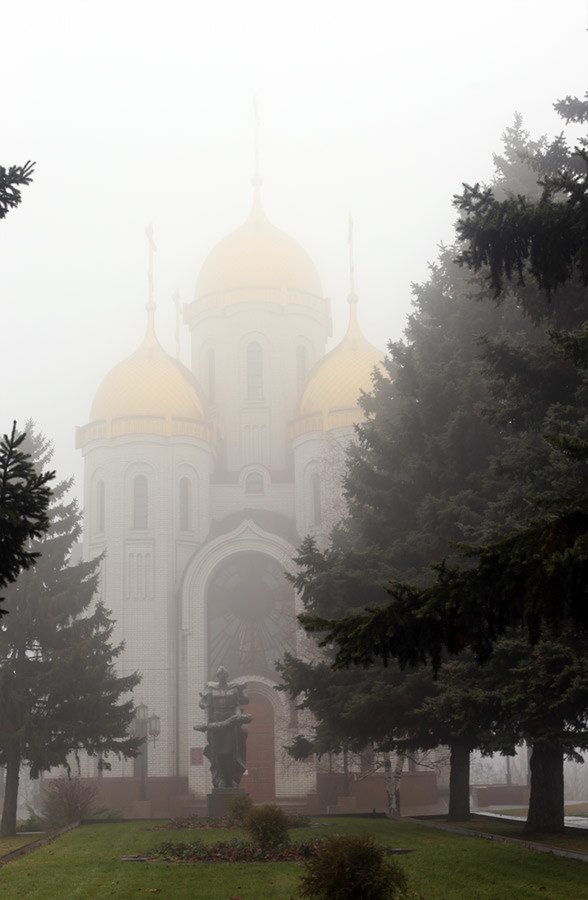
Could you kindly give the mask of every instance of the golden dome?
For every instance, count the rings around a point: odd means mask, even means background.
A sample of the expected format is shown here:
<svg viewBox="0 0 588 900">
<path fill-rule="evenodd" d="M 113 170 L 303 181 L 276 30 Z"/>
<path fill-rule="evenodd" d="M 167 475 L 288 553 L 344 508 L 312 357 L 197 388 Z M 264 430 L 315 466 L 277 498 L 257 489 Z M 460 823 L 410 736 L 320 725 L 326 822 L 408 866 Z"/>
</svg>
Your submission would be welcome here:
<svg viewBox="0 0 588 900">
<path fill-rule="evenodd" d="M 291 437 L 313 430 L 330 430 L 334 428 L 356 424 L 365 418 L 359 404 L 359 397 L 362 390 L 369 392 L 372 388 L 371 376 L 375 367 L 381 366 L 385 354 L 368 342 L 361 332 L 357 319 L 356 298 L 352 295 L 350 299 L 350 322 L 346 333 L 340 344 L 319 361 L 310 375 L 300 403 L 299 417 L 291 426 Z"/>
<path fill-rule="evenodd" d="M 213 428 L 205 419 L 205 409 L 196 380 L 186 367 L 166 353 L 157 340 L 153 325 L 153 317 L 150 312 L 145 338 L 137 351 L 114 367 L 104 379 L 97 391 L 91 407 L 90 424 L 78 430 L 78 446 L 82 446 L 90 440 L 135 433 L 167 435 L 188 434 L 210 440 Z"/>
<path fill-rule="evenodd" d="M 317 298 L 322 298 L 322 289 L 317 270 L 307 253 L 295 240 L 271 224 L 268 220 L 261 205 L 259 181 L 255 180 L 254 201 L 250 216 L 243 225 L 220 242 L 212 251 L 204 262 L 196 286 L 196 302 L 215 296 L 223 306 L 255 299 L 276 301 L 276 295 L 285 303 L 311 302 L 315 306 Z"/>
</svg>

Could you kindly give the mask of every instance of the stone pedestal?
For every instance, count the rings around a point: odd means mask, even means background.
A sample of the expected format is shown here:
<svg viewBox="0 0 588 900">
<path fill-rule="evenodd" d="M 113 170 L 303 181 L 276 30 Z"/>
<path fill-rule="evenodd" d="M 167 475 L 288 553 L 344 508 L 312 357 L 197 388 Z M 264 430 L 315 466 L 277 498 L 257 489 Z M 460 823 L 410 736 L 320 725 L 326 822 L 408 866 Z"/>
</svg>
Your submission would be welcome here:
<svg viewBox="0 0 588 900">
<path fill-rule="evenodd" d="M 230 804 L 234 797 L 244 795 L 247 793 L 244 789 L 236 787 L 237 788 L 213 788 L 213 792 L 207 795 L 207 801 L 208 817 L 223 818 L 227 815 Z"/>
</svg>

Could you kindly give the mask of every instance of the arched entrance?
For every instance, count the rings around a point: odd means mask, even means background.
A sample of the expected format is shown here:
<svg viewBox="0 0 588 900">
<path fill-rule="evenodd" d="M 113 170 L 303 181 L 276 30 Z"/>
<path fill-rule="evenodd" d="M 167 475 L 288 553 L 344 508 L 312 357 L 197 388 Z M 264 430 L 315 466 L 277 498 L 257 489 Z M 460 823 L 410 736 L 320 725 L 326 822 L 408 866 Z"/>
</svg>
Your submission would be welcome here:
<svg viewBox="0 0 588 900">
<path fill-rule="evenodd" d="M 271 701 L 261 694 L 254 691 L 249 691 L 250 702 L 245 711 L 253 716 L 253 720 L 249 726 L 247 745 L 247 773 L 243 777 L 240 786 L 248 792 L 254 803 L 266 803 L 275 801 L 275 755 L 274 732 L 274 711 Z"/>
<path fill-rule="evenodd" d="M 296 624 L 293 588 L 287 581 L 280 563 L 266 554 L 257 552 L 239 552 L 232 555 L 215 570 L 208 589 L 208 666 L 209 678 L 214 679 L 218 666 L 222 664 L 228 669 L 230 678 L 241 676 L 246 678 L 257 675 L 276 679 L 275 662 L 294 650 Z"/>
</svg>

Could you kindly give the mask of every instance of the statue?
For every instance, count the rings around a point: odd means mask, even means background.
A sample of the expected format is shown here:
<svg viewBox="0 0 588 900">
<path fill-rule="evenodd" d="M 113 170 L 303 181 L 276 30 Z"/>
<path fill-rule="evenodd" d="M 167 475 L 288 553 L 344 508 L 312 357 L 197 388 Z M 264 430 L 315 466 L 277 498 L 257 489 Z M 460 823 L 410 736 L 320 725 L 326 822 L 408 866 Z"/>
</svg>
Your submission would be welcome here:
<svg viewBox="0 0 588 900">
<path fill-rule="evenodd" d="M 246 769 L 246 752 L 247 724 L 252 721 L 252 717 L 244 713 L 241 707 L 249 703 L 249 699 L 245 692 L 245 685 L 228 683 L 228 670 L 223 666 L 219 666 L 217 673 L 218 682 L 209 682 L 201 693 L 199 707 L 207 711 L 207 724 L 194 726 L 194 730 L 207 733 L 207 744 L 203 753 L 210 761 L 212 780 L 214 788 L 237 788 Z"/>
</svg>

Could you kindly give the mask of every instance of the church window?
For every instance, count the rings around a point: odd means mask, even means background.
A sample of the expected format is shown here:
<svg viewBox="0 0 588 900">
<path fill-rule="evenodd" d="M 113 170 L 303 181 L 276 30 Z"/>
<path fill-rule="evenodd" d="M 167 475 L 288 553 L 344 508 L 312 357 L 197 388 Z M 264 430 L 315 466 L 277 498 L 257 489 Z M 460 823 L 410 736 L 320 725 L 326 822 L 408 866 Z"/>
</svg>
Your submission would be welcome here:
<svg viewBox="0 0 588 900">
<path fill-rule="evenodd" d="M 96 490 L 96 529 L 98 533 L 103 533 L 105 528 L 105 489 L 104 480 L 97 481 Z"/>
<path fill-rule="evenodd" d="M 192 509 L 192 485 L 189 478 L 184 477 L 180 479 L 179 490 L 179 524 L 180 530 L 185 531 L 191 530 Z"/>
<path fill-rule="evenodd" d="M 320 525 L 322 521 L 321 488 L 320 477 L 319 473 L 313 473 L 310 480 L 311 492 L 312 514 L 312 524 L 316 526 Z"/>
<path fill-rule="evenodd" d="M 297 393 L 300 397 L 304 388 L 306 380 L 308 368 L 308 355 L 306 347 L 302 346 L 298 346 L 296 352 L 296 373 Z"/>
<path fill-rule="evenodd" d="M 216 378 L 215 355 L 215 351 L 211 348 L 208 352 L 207 362 L 208 364 L 208 382 L 209 402 L 214 403 L 216 400 Z"/>
<path fill-rule="evenodd" d="M 251 472 L 246 476 L 245 487 L 245 491 L 248 493 L 263 493 L 264 487 L 263 475 L 259 472 Z"/>
<path fill-rule="evenodd" d="M 141 475 L 134 477 L 133 486 L 133 529 L 147 529 L 148 525 L 148 482 L 146 476 Z"/>
<path fill-rule="evenodd" d="M 247 400 L 258 400 L 263 398 L 263 357 L 261 345 L 257 342 L 252 342 L 247 346 L 246 363 Z"/>
</svg>

